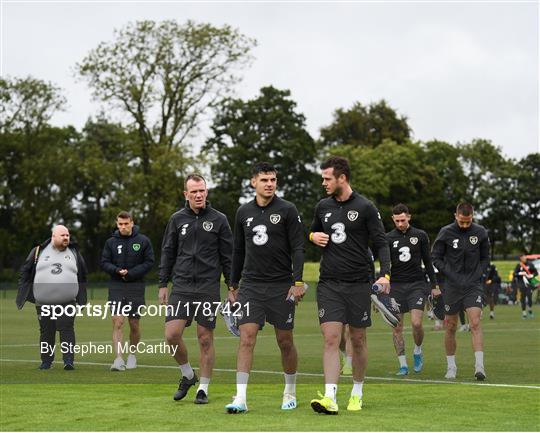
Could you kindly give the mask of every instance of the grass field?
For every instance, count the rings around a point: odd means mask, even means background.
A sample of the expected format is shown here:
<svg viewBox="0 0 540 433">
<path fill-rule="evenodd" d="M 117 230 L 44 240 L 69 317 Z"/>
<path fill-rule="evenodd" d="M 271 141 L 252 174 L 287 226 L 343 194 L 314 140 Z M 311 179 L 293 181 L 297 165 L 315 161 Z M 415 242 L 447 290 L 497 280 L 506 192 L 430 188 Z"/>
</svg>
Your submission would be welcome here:
<svg viewBox="0 0 540 433">
<path fill-rule="evenodd" d="M 165 354 L 138 355 L 139 369 L 115 373 L 108 371 L 113 355 L 93 354 L 76 357 L 76 371 L 63 371 L 59 355 L 52 371 L 39 371 L 38 326 L 33 304 L 17 312 L 11 290 L 0 302 L 1 327 L 0 331 L 1 431 L 46 430 L 75 431 L 295 431 L 441 431 L 539 431 L 540 424 L 540 318 L 521 320 L 519 306 L 498 306 L 495 320 L 484 319 L 485 341 L 485 363 L 488 380 L 480 385 L 473 380 L 473 358 L 469 333 L 458 333 L 458 380 L 450 383 L 443 378 L 446 366 L 442 332 L 432 330 L 433 323 L 426 319 L 424 350 L 426 364 L 423 373 L 396 378 L 397 362 L 393 349 L 390 328 L 374 313 L 372 327 L 368 330 L 369 364 L 364 391 L 364 409 L 358 413 L 348 413 L 345 409 L 351 386 L 351 377 L 342 377 L 338 395 L 340 414 L 336 417 L 317 415 L 310 409 L 309 400 L 316 397 L 317 390 L 324 390 L 321 359 L 322 343 L 317 318 L 313 282 L 306 298 L 298 308 L 295 323 L 295 339 L 299 354 L 298 408 L 291 412 L 280 411 L 282 381 L 279 355 L 272 328 L 267 326 L 259 335 L 248 393 L 249 412 L 244 415 L 225 415 L 224 407 L 235 393 L 235 368 L 237 339 L 229 335 L 220 321 L 216 330 L 216 369 L 210 389 L 210 405 L 193 405 L 194 388 L 182 402 L 173 402 L 172 397 L 177 385 L 178 370 L 170 356 Z M 110 343 L 110 320 L 83 317 L 76 320 L 77 342 Z M 141 320 L 144 341 L 155 344 L 163 341 L 163 318 L 147 317 Z M 186 338 L 192 365 L 198 366 L 197 346 L 193 328 L 189 329 Z M 93 303 L 103 302 L 107 293 L 99 288 L 92 291 Z M 408 360 L 412 363 L 412 337 L 408 327 L 406 337 Z M 148 287 L 147 303 L 155 302 L 156 287 Z M 307 267 L 306 276 L 313 272 Z"/>
</svg>

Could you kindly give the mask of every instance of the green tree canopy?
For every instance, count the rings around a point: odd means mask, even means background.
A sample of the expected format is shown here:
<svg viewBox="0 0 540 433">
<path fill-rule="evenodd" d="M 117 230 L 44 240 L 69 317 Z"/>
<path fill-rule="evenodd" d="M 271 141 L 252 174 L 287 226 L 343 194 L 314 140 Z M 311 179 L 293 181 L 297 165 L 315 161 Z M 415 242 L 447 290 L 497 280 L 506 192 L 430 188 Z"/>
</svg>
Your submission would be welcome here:
<svg viewBox="0 0 540 433">
<path fill-rule="evenodd" d="M 239 79 L 239 70 L 251 60 L 249 53 L 255 42 L 229 26 L 215 27 L 209 24 L 199 24 L 188 20 L 183 26 L 172 20 L 157 22 L 146 20 L 132 23 L 115 32 L 114 41 L 101 43 L 86 56 L 76 67 L 79 75 L 88 81 L 94 96 L 129 115 L 133 121 L 143 146 L 143 166 L 147 163 L 151 146 L 157 144 L 171 147 L 182 144 L 197 125 L 208 108 L 217 105 Z"/>
<path fill-rule="evenodd" d="M 409 141 L 411 130 L 405 116 L 401 116 L 383 100 L 364 107 L 360 102 L 356 102 L 350 109 L 346 110 L 339 108 L 334 112 L 334 120 L 329 126 L 321 128 L 321 143 L 327 147 L 331 146 L 348 145 L 363 147 L 375 147 L 383 143 L 387 139 L 399 144 L 403 144 Z"/>
<path fill-rule="evenodd" d="M 20 130 L 30 133 L 37 131 L 48 122 L 54 113 L 59 110 L 63 109 L 66 101 L 62 94 L 60 88 L 49 82 L 30 77 L 22 78 L 11 78 L 0 78 L 0 132 L 6 132 Z"/>
<path fill-rule="evenodd" d="M 256 162 L 267 161 L 273 164 L 278 172 L 279 191 L 297 206 L 304 219 L 311 218 L 314 206 L 321 192 L 319 185 L 319 176 L 313 173 L 316 160 L 316 144 L 305 128 L 305 116 L 297 111 L 297 104 L 290 97 L 290 91 L 277 89 L 271 86 L 261 88 L 259 95 L 252 100 L 230 99 L 220 109 L 212 127 L 213 135 L 207 142 L 204 149 L 212 159 L 211 167 L 212 179 L 216 185 L 211 194 L 211 201 L 231 218 L 235 215 L 240 199 L 254 195 L 249 183 L 251 165 Z"/>
<path fill-rule="evenodd" d="M 410 208 L 414 220 L 413 224 L 425 229 L 432 237 L 436 234 L 439 228 L 449 222 L 449 217 L 445 208 L 444 186 L 435 168 L 428 163 L 425 151 L 419 144 L 413 143 L 402 145 L 386 140 L 381 145 L 374 148 L 370 148 L 351 146 L 340 146 L 330 149 L 330 153 L 348 158 L 351 168 L 351 183 L 354 189 L 374 202 L 379 209 L 387 230 L 393 229 L 393 224 L 390 218 L 392 207 L 399 203 L 404 203 Z"/>
</svg>

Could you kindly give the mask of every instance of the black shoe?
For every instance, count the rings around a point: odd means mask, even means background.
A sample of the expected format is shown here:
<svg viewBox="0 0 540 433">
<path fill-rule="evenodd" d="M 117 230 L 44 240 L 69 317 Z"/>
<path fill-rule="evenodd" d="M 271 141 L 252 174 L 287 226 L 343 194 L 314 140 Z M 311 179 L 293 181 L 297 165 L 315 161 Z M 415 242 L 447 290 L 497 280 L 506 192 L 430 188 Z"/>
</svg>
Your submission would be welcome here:
<svg viewBox="0 0 540 433">
<path fill-rule="evenodd" d="M 195 385 L 198 381 L 197 377 L 194 372 L 194 375 L 192 379 L 187 379 L 184 375 L 182 378 L 179 383 L 179 385 L 178 389 L 175 393 L 173 399 L 176 401 L 183 399 L 186 395 L 191 386 Z"/>
<path fill-rule="evenodd" d="M 204 390 L 202 389 L 200 389 L 197 393 L 194 402 L 196 404 L 208 404 L 208 397 Z"/>
<path fill-rule="evenodd" d="M 52 368 L 52 362 L 48 361 L 42 361 L 42 362 L 39 367 L 40 370 L 47 370 Z"/>
<path fill-rule="evenodd" d="M 70 371 L 75 369 L 74 366 L 73 362 L 65 362 L 64 365 L 64 370 Z"/>
<path fill-rule="evenodd" d="M 371 297 L 372 301 L 377 309 L 381 314 L 384 321 L 392 327 L 396 327 L 399 323 L 399 317 L 400 313 L 399 304 L 395 300 L 395 299 L 387 295 L 381 294 L 372 294 Z"/>
</svg>

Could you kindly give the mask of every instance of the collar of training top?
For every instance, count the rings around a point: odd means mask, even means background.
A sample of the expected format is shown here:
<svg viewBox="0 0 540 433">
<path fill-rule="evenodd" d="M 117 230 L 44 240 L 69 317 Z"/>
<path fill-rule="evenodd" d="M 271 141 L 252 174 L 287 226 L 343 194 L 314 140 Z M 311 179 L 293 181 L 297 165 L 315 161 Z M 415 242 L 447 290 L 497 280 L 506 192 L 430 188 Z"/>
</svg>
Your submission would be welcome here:
<svg viewBox="0 0 540 433">
<path fill-rule="evenodd" d="M 358 196 L 358 193 L 356 191 L 352 190 L 352 192 L 348 199 L 344 201 L 338 201 L 335 195 L 331 196 L 335 203 L 342 205 L 340 204 L 345 204 L 351 201 Z"/>
<path fill-rule="evenodd" d="M 204 215 L 204 214 L 209 211 L 207 210 L 211 207 L 210 202 L 206 201 L 205 204 L 205 208 L 200 209 L 199 213 L 195 213 L 191 208 L 188 200 L 186 200 L 185 205 L 186 210 L 192 214 L 195 215 Z"/>
<path fill-rule="evenodd" d="M 254 205 L 255 206 L 260 209 L 265 209 L 270 208 L 273 204 L 279 200 L 279 198 L 275 193 L 274 195 L 270 201 L 266 206 L 262 206 L 258 205 L 258 204 L 255 196 L 252 202 Z"/>
</svg>

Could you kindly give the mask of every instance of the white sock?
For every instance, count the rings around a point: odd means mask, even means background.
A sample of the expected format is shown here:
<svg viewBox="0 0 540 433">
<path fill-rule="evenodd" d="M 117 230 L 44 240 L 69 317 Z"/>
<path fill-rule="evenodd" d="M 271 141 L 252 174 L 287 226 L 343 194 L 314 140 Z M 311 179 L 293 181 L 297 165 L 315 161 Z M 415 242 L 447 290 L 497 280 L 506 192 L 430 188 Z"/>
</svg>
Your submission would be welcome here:
<svg viewBox="0 0 540 433">
<path fill-rule="evenodd" d="M 358 382 L 353 380 L 353 387 L 351 392 L 351 396 L 357 395 L 360 399 L 362 399 L 363 393 L 363 386 L 364 382 L 362 381 Z"/>
<path fill-rule="evenodd" d="M 237 388 L 236 399 L 244 402 L 246 401 L 247 391 L 247 386 L 249 378 L 249 373 L 241 372 L 237 372 L 236 374 Z"/>
<path fill-rule="evenodd" d="M 455 355 L 450 355 L 452 356 L 447 356 L 447 364 L 448 368 L 456 368 L 457 370 L 457 367 L 455 359 Z"/>
<path fill-rule="evenodd" d="M 208 395 L 208 387 L 210 382 L 210 378 L 204 377 L 200 377 L 200 383 L 198 388 L 197 391 L 202 390 Z"/>
<path fill-rule="evenodd" d="M 296 379 L 297 375 L 296 373 L 290 374 L 284 373 L 285 386 L 284 390 L 284 394 L 287 394 L 296 395 Z"/>
<path fill-rule="evenodd" d="M 422 352 L 422 347 L 415 344 L 413 353 L 416 355 L 420 355 Z"/>
<path fill-rule="evenodd" d="M 347 356 L 345 359 L 344 365 L 350 367 L 352 367 L 352 356 Z"/>
<path fill-rule="evenodd" d="M 179 366 L 181 371 L 182 376 L 186 377 L 188 380 L 193 378 L 194 376 L 194 372 L 189 362 L 185 364 L 183 364 Z"/>
<path fill-rule="evenodd" d="M 399 364 L 400 362 L 400 367 L 407 367 L 407 363 L 406 356 L 404 355 L 400 355 L 399 357 L 398 355 Z"/>
<path fill-rule="evenodd" d="M 483 359 L 483 351 L 476 351 L 475 353 L 474 351 L 475 359 L 475 366 L 483 367 L 484 364 Z"/>
<path fill-rule="evenodd" d="M 336 401 L 337 389 L 337 384 L 325 384 L 325 397 L 327 397 L 331 398 L 334 402 Z"/>
</svg>

